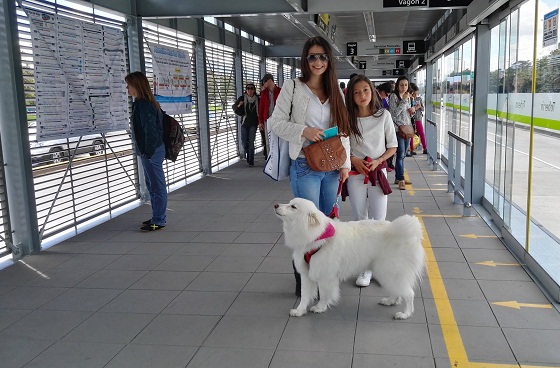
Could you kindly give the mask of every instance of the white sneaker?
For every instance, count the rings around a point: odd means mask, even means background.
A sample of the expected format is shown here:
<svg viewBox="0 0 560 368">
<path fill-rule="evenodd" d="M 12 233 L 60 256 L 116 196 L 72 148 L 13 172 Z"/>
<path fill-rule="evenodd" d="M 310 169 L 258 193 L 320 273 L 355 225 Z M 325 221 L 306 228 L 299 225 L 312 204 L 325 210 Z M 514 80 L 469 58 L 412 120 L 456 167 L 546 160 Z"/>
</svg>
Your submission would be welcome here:
<svg viewBox="0 0 560 368">
<path fill-rule="evenodd" d="M 367 270 L 369 271 L 364 271 L 364 272 L 360 274 L 355 283 L 357 286 L 362 287 L 366 287 L 370 285 L 372 275 L 372 271 L 371 271 Z"/>
</svg>

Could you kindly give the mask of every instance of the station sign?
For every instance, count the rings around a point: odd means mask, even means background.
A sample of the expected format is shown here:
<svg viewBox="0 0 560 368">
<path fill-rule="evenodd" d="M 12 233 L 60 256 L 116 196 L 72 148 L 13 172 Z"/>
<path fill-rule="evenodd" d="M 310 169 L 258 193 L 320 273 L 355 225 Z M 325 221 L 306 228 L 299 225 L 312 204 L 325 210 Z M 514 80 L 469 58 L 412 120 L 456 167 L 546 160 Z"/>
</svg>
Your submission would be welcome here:
<svg viewBox="0 0 560 368">
<path fill-rule="evenodd" d="M 349 56 L 356 56 L 357 54 L 357 42 L 348 42 L 347 45 L 346 55 Z"/>
<path fill-rule="evenodd" d="M 392 75 L 395 76 L 401 76 L 405 74 L 405 70 L 403 69 L 393 69 L 392 71 Z"/>
<path fill-rule="evenodd" d="M 396 60 L 395 67 L 398 68 L 409 68 L 411 64 L 411 60 Z"/>
<path fill-rule="evenodd" d="M 403 41 L 403 54 L 421 54 L 425 53 L 425 41 L 423 40 L 410 40 L 408 41 Z"/>
<path fill-rule="evenodd" d="M 361 70 L 365 70 L 366 68 L 366 61 L 359 61 L 359 69 Z"/>
<path fill-rule="evenodd" d="M 380 48 L 379 50 L 379 54 L 401 54 L 401 48 L 399 47 L 391 47 L 389 48 Z"/>
<path fill-rule="evenodd" d="M 418 7 L 428 7 L 428 0 L 383 0 L 383 8 L 391 8 L 398 7 L 396 8 Z"/>
<path fill-rule="evenodd" d="M 383 0 L 383 8 L 407 8 L 414 7 L 447 8 L 456 8 L 467 7 L 473 0 Z"/>
</svg>

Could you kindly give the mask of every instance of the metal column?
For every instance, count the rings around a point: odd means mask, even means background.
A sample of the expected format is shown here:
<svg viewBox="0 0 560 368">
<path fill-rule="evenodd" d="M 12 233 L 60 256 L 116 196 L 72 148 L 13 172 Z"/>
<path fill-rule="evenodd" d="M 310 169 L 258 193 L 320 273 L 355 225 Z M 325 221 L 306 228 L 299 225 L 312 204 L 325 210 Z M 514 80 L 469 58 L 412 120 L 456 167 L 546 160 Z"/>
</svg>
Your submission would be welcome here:
<svg viewBox="0 0 560 368">
<path fill-rule="evenodd" d="M 197 107 L 199 126 L 199 135 L 202 172 L 205 175 L 211 174 L 211 156 L 210 137 L 209 124 L 208 101 L 207 76 L 206 71 L 206 58 L 204 32 L 204 22 L 202 18 L 198 18 L 199 33 L 199 37 L 196 38 L 196 43 L 194 49 L 196 64 L 197 92 L 198 102 Z"/>
<path fill-rule="evenodd" d="M 0 83 L 2 90 L 0 97 L 0 137 L 2 141 L 2 150 L 5 166 L 5 172 L 7 197 L 10 208 L 10 225 L 13 232 L 12 236 L 13 244 L 12 250 L 14 258 L 40 251 L 40 242 L 38 234 L 38 226 L 31 160 L 27 123 L 20 50 L 19 46 L 16 11 L 16 3 L 12 0 L 0 0 Z"/>
<path fill-rule="evenodd" d="M 475 74 L 472 131 L 472 140 L 473 146 L 471 163 L 472 177 L 472 204 L 481 204 L 484 195 L 486 162 L 486 155 L 487 133 L 488 121 L 487 106 L 488 86 L 490 66 L 490 56 L 491 38 L 490 40 L 491 32 L 488 25 L 480 24 L 476 26 L 475 65 Z"/>
</svg>

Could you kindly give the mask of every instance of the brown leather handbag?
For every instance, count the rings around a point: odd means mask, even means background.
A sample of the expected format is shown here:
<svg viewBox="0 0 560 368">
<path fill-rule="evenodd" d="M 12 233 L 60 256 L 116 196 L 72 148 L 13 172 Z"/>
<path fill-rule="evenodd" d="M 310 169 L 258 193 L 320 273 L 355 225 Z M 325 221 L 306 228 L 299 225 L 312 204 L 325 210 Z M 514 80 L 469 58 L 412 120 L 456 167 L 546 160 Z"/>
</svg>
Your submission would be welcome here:
<svg viewBox="0 0 560 368">
<path fill-rule="evenodd" d="M 414 129 L 412 125 L 399 125 L 398 129 L 398 133 L 401 138 L 408 139 L 413 138 L 415 134 L 414 133 Z"/>
<path fill-rule="evenodd" d="M 347 155 L 339 136 L 335 136 L 322 141 L 311 144 L 303 149 L 306 158 L 309 166 L 313 171 L 326 172 L 339 169 L 344 163 L 346 161 Z"/>
</svg>

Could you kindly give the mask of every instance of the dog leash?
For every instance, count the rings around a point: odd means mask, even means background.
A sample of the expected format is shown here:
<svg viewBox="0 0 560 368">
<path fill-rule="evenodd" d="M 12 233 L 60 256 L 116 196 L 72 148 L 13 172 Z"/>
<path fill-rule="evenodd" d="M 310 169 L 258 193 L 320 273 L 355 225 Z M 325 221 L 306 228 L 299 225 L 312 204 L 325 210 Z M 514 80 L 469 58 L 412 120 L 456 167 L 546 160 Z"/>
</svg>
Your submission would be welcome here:
<svg viewBox="0 0 560 368">
<path fill-rule="evenodd" d="M 343 182 L 339 180 L 339 183 L 337 193 L 336 200 L 333 206 L 333 208 L 331 212 L 328 217 L 332 219 L 339 218 L 339 200 L 341 196 L 343 184 Z"/>
</svg>

